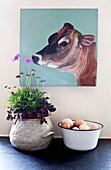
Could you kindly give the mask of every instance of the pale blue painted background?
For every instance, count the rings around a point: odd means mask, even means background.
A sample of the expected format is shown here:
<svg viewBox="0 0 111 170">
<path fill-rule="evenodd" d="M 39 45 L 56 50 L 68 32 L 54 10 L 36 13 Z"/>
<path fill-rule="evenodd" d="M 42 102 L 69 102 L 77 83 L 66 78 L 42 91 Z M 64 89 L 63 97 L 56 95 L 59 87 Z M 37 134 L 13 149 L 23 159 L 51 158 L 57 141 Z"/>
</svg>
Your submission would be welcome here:
<svg viewBox="0 0 111 170">
<path fill-rule="evenodd" d="M 62 28 L 65 22 L 67 22 L 71 23 L 74 27 L 76 29 L 82 33 L 83 34 L 91 34 L 95 35 L 96 39 L 95 40 L 97 44 L 98 30 L 98 9 L 21 9 L 20 12 L 20 48 L 21 60 L 24 64 L 24 59 L 28 57 L 30 57 L 31 58 L 34 53 L 39 51 L 48 44 L 48 37 Z M 40 76 L 41 78 L 46 80 L 45 85 L 48 86 L 76 86 L 77 84 L 75 79 L 73 75 L 69 73 L 65 72 L 60 72 L 59 70 L 46 67 L 38 66 L 33 63 L 32 62 L 30 67 L 36 70 L 36 76 Z M 24 66 L 27 71 L 27 65 L 25 62 Z M 25 79 L 24 77 L 23 85 L 25 85 Z M 20 72 L 23 71 L 21 67 L 20 68 Z M 36 79 L 33 84 L 36 85 Z M 97 50 L 96 53 L 97 55 Z"/>
</svg>

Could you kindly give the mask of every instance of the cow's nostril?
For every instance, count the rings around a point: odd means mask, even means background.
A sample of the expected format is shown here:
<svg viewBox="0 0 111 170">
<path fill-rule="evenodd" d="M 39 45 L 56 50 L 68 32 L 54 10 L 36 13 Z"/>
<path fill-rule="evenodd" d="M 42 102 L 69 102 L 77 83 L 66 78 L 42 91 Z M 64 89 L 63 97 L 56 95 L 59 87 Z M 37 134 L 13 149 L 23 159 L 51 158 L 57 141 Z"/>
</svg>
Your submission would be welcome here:
<svg viewBox="0 0 111 170">
<path fill-rule="evenodd" d="M 39 57 L 33 55 L 32 58 L 33 61 L 36 65 L 38 63 L 39 59 Z"/>
</svg>

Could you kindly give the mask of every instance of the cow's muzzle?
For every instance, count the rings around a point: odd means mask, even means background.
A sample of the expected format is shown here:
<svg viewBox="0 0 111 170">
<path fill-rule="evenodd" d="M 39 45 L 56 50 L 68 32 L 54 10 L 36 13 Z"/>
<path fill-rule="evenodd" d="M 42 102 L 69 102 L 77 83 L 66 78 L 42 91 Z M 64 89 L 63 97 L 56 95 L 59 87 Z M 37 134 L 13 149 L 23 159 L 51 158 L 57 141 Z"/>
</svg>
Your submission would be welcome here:
<svg viewBox="0 0 111 170">
<path fill-rule="evenodd" d="M 51 62 L 50 60 L 46 61 L 45 62 L 42 58 L 42 55 L 36 53 L 36 55 L 35 53 L 32 57 L 33 62 L 38 65 L 41 66 L 47 66 L 51 68 L 58 68 L 58 66 L 52 63 Z"/>
<path fill-rule="evenodd" d="M 42 58 L 42 56 L 38 54 L 34 54 L 32 57 L 32 59 L 34 63 L 39 65 L 39 62 Z"/>
</svg>

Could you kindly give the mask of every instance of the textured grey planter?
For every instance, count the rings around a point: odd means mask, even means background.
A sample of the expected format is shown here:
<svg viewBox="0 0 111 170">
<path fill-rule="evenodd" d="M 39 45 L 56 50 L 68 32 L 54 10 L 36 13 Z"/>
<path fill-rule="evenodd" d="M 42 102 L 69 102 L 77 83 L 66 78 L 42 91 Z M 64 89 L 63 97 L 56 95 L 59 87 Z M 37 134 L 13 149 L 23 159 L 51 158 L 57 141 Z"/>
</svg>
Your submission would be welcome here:
<svg viewBox="0 0 111 170">
<path fill-rule="evenodd" d="M 16 124 L 13 124 L 10 133 L 10 141 L 13 146 L 21 150 L 31 151 L 43 149 L 47 148 L 51 142 L 51 141 L 54 136 L 54 132 L 52 130 L 52 124 L 50 119 L 48 116 L 47 121 L 47 125 L 46 123 L 40 124 L 40 120 L 36 119 L 28 119 L 24 121 L 20 120 L 18 120 Z"/>
</svg>

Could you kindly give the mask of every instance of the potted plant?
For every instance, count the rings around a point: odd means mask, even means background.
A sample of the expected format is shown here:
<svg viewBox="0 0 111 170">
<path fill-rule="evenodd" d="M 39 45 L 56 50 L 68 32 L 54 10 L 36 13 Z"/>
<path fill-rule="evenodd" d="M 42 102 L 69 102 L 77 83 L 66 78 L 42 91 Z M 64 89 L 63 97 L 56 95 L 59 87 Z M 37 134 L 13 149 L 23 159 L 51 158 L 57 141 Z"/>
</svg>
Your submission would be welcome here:
<svg viewBox="0 0 111 170">
<path fill-rule="evenodd" d="M 32 62 L 31 58 L 27 58 L 23 61 L 28 64 L 28 74 L 23 67 L 24 72 L 19 73 L 15 78 L 19 79 L 19 83 L 21 83 L 21 88 L 17 88 L 15 85 L 12 89 L 12 87 L 5 86 L 9 93 L 8 104 L 6 107 L 8 108 L 7 113 L 8 111 L 7 120 L 14 120 L 10 133 L 10 141 L 13 146 L 19 149 L 26 150 L 37 150 L 46 148 L 50 143 L 54 135 L 54 133 L 52 130 L 52 125 L 51 121 L 49 117 L 51 113 L 55 111 L 56 109 L 48 100 L 49 98 L 45 96 L 47 92 L 44 92 L 44 84 L 45 80 L 40 81 L 40 77 L 38 75 L 37 78 L 37 87 L 35 88 L 33 87 L 33 83 L 35 74 L 35 70 L 33 69 L 30 70 L 30 63 Z M 20 58 L 20 54 L 15 55 L 12 60 L 13 62 L 17 60 L 20 61 L 19 58 Z M 24 77 L 26 80 L 26 85 L 24 88 L 22 85 L 22 81 Z M 43 87 L 41 91 L 39 88 L 39 82 L 41 82 Z"/>
</svg>

